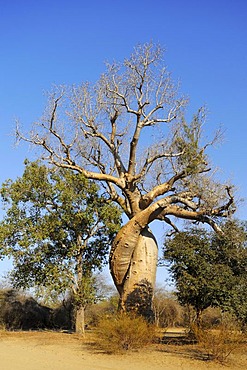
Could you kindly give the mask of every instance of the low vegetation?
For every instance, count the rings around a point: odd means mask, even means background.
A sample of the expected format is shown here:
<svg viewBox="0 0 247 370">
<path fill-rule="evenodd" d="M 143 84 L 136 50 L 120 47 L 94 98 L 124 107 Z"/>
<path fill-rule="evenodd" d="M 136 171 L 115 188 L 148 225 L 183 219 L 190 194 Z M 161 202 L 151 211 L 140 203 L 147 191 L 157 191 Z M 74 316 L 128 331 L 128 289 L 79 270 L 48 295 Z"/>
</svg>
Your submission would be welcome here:
<svg viewBox="0 0 247 370">
<path fill-rule="evenodd" d="M 219 308 L 210 307 L 203 312 L 201 326 L 197 327 L 196 316 L 196 311 L 190 306 L 181 307 L 174 295 L 160 288 L 156 294 L 155 307 L 158 319 L 154 325 L 150 325 L 141 317 L 125 314 L 117 314 L 118 295 L 114 294 L 102 301 L 87 307 L 85 318 L 87 332 L 84 339 L 86 343 L 89 339 L 107 354 L 121 354 L 144 349 L 147 345 L 149 349 L 174 353 L 182 353 L 187 356 L 201 360 L 213 361 L 224 363 L 231 361 L 241 352 L 241 348 L 246 348 L 246 336 L 235 317 L 222 312 Z M 6 332 L 20 330 L 41 330 L 46 329 L 60 331 L 66 330 L 72 332 L 74 327 L 73 316 L 73 303 L 69 300 L 61 302 L 55 306 L 49 307 L 37 302 L 34 298 L 13 289 L 1 289 L 0 294 L 0 329 Z"/>
<path fill-rule="evenodd" d="M 0 324 L 2 329 L 11 330 L 31 330 L 50 329 L 71 330 L 73 327 L 73 317 L 72 313 L 73 307 L 70 300 L 62 302 L 54 307 L 48 307 L 38 302 L 32 297 L 13 289 L 4 289 L 0 291 Z"/>
<path fill-rule="evenodd" d="M 195 336 L 198 343 L 198 348 L 202 353 L 203 357 L 204 355 L 207 360 L 216 360 L 222 363 L 224 363 L 232 353 L 240 348 L 242 344 L 244 344 L 246 338 L 244 334 L 237 323 L 232 317 L 228 316 L 222 320 L 222 321 L 216 328 L 212 329 L 199 328 L 196 326 L 193 327 L 193 332 Z"/>
<path fill-rule="evenodd" d="M 141 317 L 136 317 L 131 315 L 125 314 L 117 314 L 117 315 L 110 317 L 103 318 L 99 323 L 97 330 L 98 335 L 97 339 L 98 343 L 102 349 L 109 353 L 121 353 L 130 350 L 135 350 L 143 347 L 153 342 L 154 336 L 154 327 L 150 325 Z"/>
</svg>

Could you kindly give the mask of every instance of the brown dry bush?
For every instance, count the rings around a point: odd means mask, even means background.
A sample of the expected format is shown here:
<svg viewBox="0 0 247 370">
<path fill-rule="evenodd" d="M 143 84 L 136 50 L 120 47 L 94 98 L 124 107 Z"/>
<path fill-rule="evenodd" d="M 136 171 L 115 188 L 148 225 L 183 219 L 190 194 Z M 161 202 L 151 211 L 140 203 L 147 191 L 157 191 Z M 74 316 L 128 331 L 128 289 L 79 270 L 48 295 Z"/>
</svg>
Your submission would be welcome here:
<svg viewBox="0 0 247 370">
<path fill-rule="evenodd" d="M 207 329 L 199 328 L 196 326 L 192 327 L 193 332 L 198 342 L 199 347 L 204 355 L 209 360 L 216 360 L 222 363 L 226 361 L 230 354 L 240 347 L 244 340 L 244 336 L 240 330 L 238 325 L 234 320 L 230 318 L 226 318 L 214 329 Z"/>
<path fill-rule="evenodd" d="M 153 303 L 154 307 L 155 321 L 156 326 L 163 328 L 181 326 L 184 324 L 184 312 L 183 308 L 176 299 L 165 296 L 168 294 L 161 292 L 157 292 L 154 297 L 154 301 Z"/>
<path fill-rule="evenodd" d="M 109 317 L 115 315 L 117 312 L 118 305 L 119 295 L 115 295 L 117 296 L 112 296 L 109 300 L 105 300 L 88 306 L 87 307 L 85 311 L 85 321 L 87 328 L 90 328 L 98 326 L 100 321 L 101 321 L 102 317 Z"/>
<path fill-rule="evenodd" d="M 98 343 L 100 347 L 104 350 L 109 353 L 122 353 L 129 350 L 134 350 L 142 348 L 147 345 L 151 343 L 154 339 L 155 335 L 155 330 L 153 326 L 148 324 L 142 317 L 135 317 L 131 315 L 121 313 L 114 316 L 104 318 L 100 321 L 97 329 L 98 339 Z"/>
<path fill-rule="evenodd" d="M 50 317 L 51 309 L 48 308 L 39 304 L 31 297 L 25 295 L 13 289 L 0 290 L 0 321 L 2 325 L 8 330 L 19 330 L 42 329 L 50 326 Z"/>
<path fill-rule="evenodd" d="M 50 308 L 39 303 L 30 296 L 25 295 L 24 293 L 13 289 L 0 289 L 0 329 L 13 330 L 26 330 L 49 329 L 55 329 L 72 330 L 72 317 L 71 319 L 72 306 L 69 300 L 62 303 L 55 308 Z"/>
</svg>

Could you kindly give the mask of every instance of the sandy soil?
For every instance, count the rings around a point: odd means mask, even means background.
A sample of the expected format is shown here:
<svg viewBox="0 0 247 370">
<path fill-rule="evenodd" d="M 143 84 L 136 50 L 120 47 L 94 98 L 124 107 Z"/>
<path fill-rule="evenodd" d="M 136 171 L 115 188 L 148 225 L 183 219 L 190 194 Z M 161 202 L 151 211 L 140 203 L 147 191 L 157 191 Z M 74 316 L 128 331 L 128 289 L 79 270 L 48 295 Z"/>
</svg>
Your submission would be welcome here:
<svg viewBox="0 0 247 370">
<path fill-rule="evenodd" d="M 107 369 L 112 370 L 193 370 L 228 370 L 247 369 L 247 357 L 243 354 L 230 359 L 227 365 L 222 365 L 214 362 L 204 361 L 193 358 L 195 354 L 192 349 L 186 351 L 179 346 L 172 349 L 162 345 L 155 345 L 142 351 L 129 353 L 125 355 L 108 355 L 100 352 L 88 336 L 83 340 L 73 334 L 42 332 L 35 332 L 7 333 L 0 333 L 0 370 L 7 370 L 103 370 Z"/>
</svg>

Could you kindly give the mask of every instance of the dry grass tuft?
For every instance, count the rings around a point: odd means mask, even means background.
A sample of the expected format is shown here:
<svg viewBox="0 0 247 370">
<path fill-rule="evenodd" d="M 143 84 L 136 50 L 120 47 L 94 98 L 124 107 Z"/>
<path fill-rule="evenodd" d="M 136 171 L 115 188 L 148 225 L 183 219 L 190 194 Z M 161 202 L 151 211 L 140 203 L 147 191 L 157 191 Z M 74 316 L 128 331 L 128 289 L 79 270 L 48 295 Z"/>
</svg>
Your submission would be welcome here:
<svg viewBox="0 0 247 370">
<path fill-rule="evenodd" d="M 98 343 L 102 349 L 109 353 L 122 353 L 129 350 L 135 350 L 143 347 L 151 343 L 154 339 L 155 335 L 155 331 L 154 327 L 150 325 L 141 317 L 135 317 L 125 314 L 119 314 L 109 318 L 105 318 L 101 320 L 98 326 L 97 333 L 97 339 Z"/>
<path fill-rule="evenodd" d="M 239 329 L 234 322 L 222 322 L 216 329 L 212 330 L 208 330 L 200 328 L 194 327 L 193 330 L 195 336 L 198 342 L 198 348 L 201 349 L 208 360 L 216 360 L 222 363 L 226 362 L 226 361 L 231 354 L 240 348 L 243 343 L 245 339 L 244 335 Z"/>
</svg>

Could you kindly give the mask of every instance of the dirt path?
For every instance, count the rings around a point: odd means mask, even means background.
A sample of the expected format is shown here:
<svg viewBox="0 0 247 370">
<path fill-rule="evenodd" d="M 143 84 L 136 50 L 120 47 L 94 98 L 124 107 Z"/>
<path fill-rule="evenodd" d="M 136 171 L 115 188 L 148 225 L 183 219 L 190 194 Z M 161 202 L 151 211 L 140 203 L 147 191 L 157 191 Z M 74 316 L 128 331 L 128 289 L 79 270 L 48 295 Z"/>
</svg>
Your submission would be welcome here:
<svg viewBox="0 0 247 370">
<path fill-rule="evenodd" d="M 0 369 L 3 370 L 222 370 L 224 369 L 229 370 L 246 369 L 247 362 L 240 360 L 236 363 L 232 362 L 226 367 L 216 363 L 200 361 L 191 358 L 180 353 L 168 353 L 158 348 L 154 348 L 124 355 L 109 355 L 101 353 L 91 344 L 80 339 L 76 336 L 72 335 L 57 333 L 8 333 L 0 336 Z"/>
</svg>

